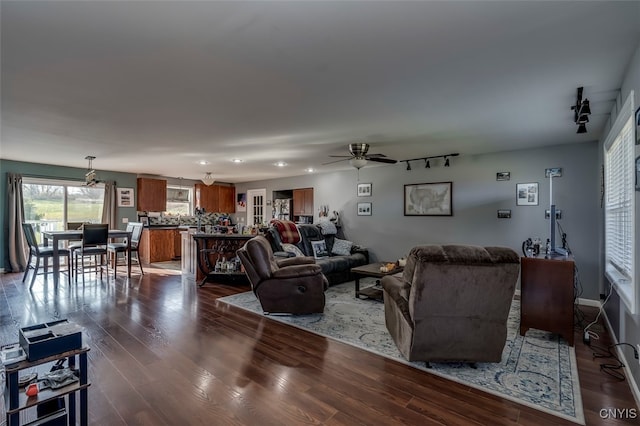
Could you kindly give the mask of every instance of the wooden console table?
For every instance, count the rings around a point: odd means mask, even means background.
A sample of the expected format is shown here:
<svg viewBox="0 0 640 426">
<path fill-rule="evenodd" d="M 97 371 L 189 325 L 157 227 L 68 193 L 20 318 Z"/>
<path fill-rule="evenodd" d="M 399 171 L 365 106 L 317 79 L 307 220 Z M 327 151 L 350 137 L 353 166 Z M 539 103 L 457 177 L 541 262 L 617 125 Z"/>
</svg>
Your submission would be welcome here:
<svg viewBox="0 0 640 426">
<path fill-rule="evenodd" d="M 228 234 L 223 234 L 201 233 L 196 232 L 192 235 L 196 243 L 196 251 L 198 270 L 195 280 L 201 280 L 199 286 L 203 286 L 208 280 L 218 279 L 235 280 L 240 280 L 244 282 L 247 280 L 245 273 L 240 271 L 229 271 L 221 272 L 215 270 L 215 266 L 218 259 L 224 257 L 228 260 L 236 257 L 236 251 L 244 245 L 244 243 L 256 235 Z"/>
<path fill-rule="evenodd" d="M 534 328 L 558 334 L 568 341 L 569 345 L 574 346 L 574 260 L 570 257 L 558 256 L 550 258 L 537 258 L 525 257 L 521 258 L 521 311 L 520 334 L 524 336 L 528 328 Z"/>
</svg>

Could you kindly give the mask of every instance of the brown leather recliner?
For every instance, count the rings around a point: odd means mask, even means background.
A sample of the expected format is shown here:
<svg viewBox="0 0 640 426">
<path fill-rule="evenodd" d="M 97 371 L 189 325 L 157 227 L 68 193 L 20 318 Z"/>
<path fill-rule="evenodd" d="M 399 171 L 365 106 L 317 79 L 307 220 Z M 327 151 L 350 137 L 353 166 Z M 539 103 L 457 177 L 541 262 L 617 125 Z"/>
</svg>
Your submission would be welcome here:
<svg viewBox="0 0 640 426">
<path fill-rule="evenodd" d="M 275 260 L 269 241 L 264 236 L 256 236 L 248 241 L 237 253 L 245 269 L 246 274 L 252 286 L 253 291 L 259 300 L 265 313 L 280 313 L 301 314 L 322 313 L 325 305 L 325 297 L 324 292 L 328 286 L 328 281 L 321 271 L 321 267 L 315 263 L 314 259 L 309 257 L 294 257 Z"/>
<path fill-rule="evenodd" d="M 520 267 L 518 254 L 511 249 L 503 247 L 483 247 L 467 245 L 426 245 L 413 248 L 410 252 L 403 273 L 383 277 L 381 284 L 384 292 L 385 320 L 387 328 L 403 356 L 410 361 L 435 361 L 500 362 L 507 335 L 507 321 Z"/>
</svg>

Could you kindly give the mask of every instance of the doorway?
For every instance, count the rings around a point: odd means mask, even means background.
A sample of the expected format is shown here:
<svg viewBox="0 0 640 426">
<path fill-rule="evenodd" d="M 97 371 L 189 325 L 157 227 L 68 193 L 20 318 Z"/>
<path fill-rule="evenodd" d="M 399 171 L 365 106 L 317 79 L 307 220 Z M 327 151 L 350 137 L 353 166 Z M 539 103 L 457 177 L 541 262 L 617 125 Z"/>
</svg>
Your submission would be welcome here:
<svg viewBox="0 0 640 426">
<path fill-rule="evenodd" d="M 268 218 L 265 216 L 266 210 L 266 189 L 251 189 L 247 191 L 247 225 L 260 225 L 266 222 Z"/>
</svg>

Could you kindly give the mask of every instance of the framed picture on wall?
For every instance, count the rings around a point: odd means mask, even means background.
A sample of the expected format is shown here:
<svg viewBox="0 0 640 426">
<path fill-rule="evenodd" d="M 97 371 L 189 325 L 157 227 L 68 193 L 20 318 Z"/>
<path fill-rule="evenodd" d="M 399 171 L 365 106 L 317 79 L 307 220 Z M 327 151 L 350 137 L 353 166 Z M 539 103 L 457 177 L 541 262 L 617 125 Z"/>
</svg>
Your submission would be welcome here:
<svg viewBox="0 0 640 426">
<path fill-rule="evenodd" d="M 368 202 L 365 202 L 361 203 L 357 203 L 357 215 L 360 216 L 371 216 L 372 214 L 372 203 Z"/>
<path fill-rule="evenodd" d="M 372 184 L 370 183 L 359 183 L 357 186 L 357 196 L 360 197 L 371 196 L 372 194 Z"/>
<path fill-rule="evenodd" d="M 434 183 L 408 184 L 404 186 L 404 216 L 452 216 L 452 182 L 436 182 Z"/>
<path fill-rule="evenodd" d="M 636 110 L 635 115 L 635 137 L 636 145 L 640 145 L 640 107 Z"/>
<path fill-rule="evenodd" d="M 516 205 L 521 206 L 529 206 L 538 205 L 539 192 L 538 183 L 534 181 L 534 183 L 517 183 L 516 193 L 517 201 Z"/>
<path fill-rule="evenodd" d="M 117 188 L 117 203 L 118 207 L 134 207 L 134 192 L 133 188 Z"/>
</svg>

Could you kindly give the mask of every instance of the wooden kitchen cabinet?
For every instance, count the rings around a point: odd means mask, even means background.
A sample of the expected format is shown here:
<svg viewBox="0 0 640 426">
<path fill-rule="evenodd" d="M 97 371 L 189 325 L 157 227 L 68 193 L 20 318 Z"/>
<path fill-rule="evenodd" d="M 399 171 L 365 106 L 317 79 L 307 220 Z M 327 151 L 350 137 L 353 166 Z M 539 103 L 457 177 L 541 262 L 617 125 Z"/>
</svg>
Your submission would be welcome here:
<svg viewBox="0 0 640 426">
<path fill-rule="evenodd" d="M 150 228 L 145 228 L 142 234 L 138 250 L 143 263 L 147 264 L 154 262 L 171 261 L 175 255 L 175 235 L 179 230 L 176 228 L 162 228 L 158 229 Z"/>
<path fill-rule="evenodd" d="M 293 216 L 314 216 L 313 199 L 313 188 L 303 188 L 301 189 L 293 189 Z"/>
<path fill-rule="evenodd" d="M 137 178 L 137 211 L 158 212 L 162 212 L 166 210 L 167 185 L 167 181 L 162 179 L 142 178 Z"/>
<path fill-rule="evenodd" d="M 195 184 L 196 197 L 196 207 L 204 208 L 208 212 L 235 213 L 235 187 L 224 185 L 212 185 L 208 186 L 203 184 Z"/>
</svg>

